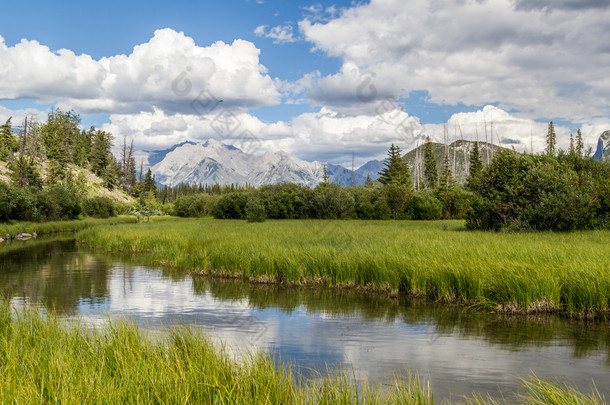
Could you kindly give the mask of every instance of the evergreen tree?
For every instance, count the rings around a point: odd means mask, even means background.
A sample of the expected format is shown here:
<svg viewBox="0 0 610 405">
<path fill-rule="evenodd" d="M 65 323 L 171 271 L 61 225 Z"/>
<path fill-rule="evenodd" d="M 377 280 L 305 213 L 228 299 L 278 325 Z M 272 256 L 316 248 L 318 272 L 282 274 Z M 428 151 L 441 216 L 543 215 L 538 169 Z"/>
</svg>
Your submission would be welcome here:
<svg viewBox="0 0 610 405">
<path fill-rule="evenodd" d="M 104 131 L 96 130 L 93 135 L 93 140 L 91 148 L 91 170 L 97 175 L 103 178 L 107 178 L 106 172 L 107 170 L 114 171 L 110 166 L 111 163 L 114 164 L 112 155 L 110 149 L 112 145 L 112 135 Z"/>
<path fill-rule="evenodd" d="M 47 122 L 40 128 L 41 136 L 41 140 L 45 150 L 46 155 L 49 161 L 49 173 L 48 178 L 52 183 L 65 177 L 68 164 L 73 163 L 73 148 L 80 131 L 78 127 L 80 123 L 80 116 L 71 111 L 65 113 L 58 109 L 48 114 Z"/>
<path fill-rule="evenodd" d="M 469 170 L 469 175 L 467 179 L 467 187 L 472 188 L 474 182 L 478 177 L 483 169 L 483 165 L 480 156 L 479 143 L 475 141 L 472 151 L 470 152 L 469 163 L 470 161 Z"/>
<path fill-rule="evenodd" d="M 407 164 L 402 157 L 400 148 L 392 144 L 388 152 L 388 156 L 384 162 L 385 168 L 379 173 L 380 175 L 379 182 L 385 185 L 392 183 L 404 185 L 412 186 L 412 182 L 410 177 L 409 168 Z"/>
<path fill-rule="evenodd" d="M 437 186 L 438 174 L 436 162 L 434 154 L 433 147 L 430 137 L 427 137 L 424 150 L 424 178 L 426 183 L 426 187 L 433 189 Z"/>
<path fill-rule="evenodd" d="M 143 183 L 143 188 L 144 192 L 154 196 L 156 193 L 156 188 L 155 181 L 150 168 L 149 168 L 146 173 Z"/>
<path fill-rule="evenodd" d="M 555 156 L 556 152 L 556 135 L 554 127 L 552 120 L 548 125 L 548 129 L 547 133 L 546 138 L 547 143 L 546 154 L 550 156 Z"/>
<path fill-rule="evenodd" d="M 42 181 L 38 173 L 34 164 L 30 163 L 25 156 L 20 156 L 14 160 L 10 166 L 11 172 L 11 179 L 14 185 L 20 188 L 36 187 L 39 188 L 42 186 Z"/>
<path fill-rule="evenodd" d="M 326 185 L 329 181 L 330 176 L 329 175 L 327 169 L 327 164 L 325 163 L 323 167 L 323 170 L 322 183 L 326 183 Z"/>
<path fill-rule="evenodd" d="M 447 192 L 455 187 L 456 183 L 451 168 L 449 157 L 447 153 L 445 153 L 441 174 L 439 181 L 438 192 L 442 194 Z"/>
<path fill-rule="evenodd" d="M 371 181 L 370 173 L 368 173 L 367 176 L 364 186 L 368 188 L 373 188 L 374 186 L 374 184 L 372 180 Z"/>
<path fill-rule="evenodd" d="M 0 127 L 0 160 L 6 161 L 9 155 L 12 153 L 14 144 L 14 137 L 12 133 L 12 129 L 11 122 L 12 116 Z"/>
<path fill-rule="evenodd" d="M 569 151 L 569 155 L 575 155 L 575 151 L 574 138 L 572 133 L 570 133 L 570 140 Z"/>
<path fill-rule="evenodd" d="M 577 130 L 576 141 L 576 146 L 575 151 L 577 155 L 582 157 L 583 156 L 584 148 L 584 144 L 582 134 L 580 129 Z"/>
</svg>

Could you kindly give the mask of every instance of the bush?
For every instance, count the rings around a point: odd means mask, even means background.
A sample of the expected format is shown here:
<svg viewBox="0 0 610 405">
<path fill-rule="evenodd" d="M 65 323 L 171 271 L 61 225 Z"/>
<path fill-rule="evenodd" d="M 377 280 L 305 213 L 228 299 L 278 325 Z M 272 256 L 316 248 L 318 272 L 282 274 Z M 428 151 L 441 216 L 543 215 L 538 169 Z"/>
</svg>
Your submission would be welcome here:
<svg viewBox="0 0 610 405">
<path fill-rule="evenodd" d="M 535 230 L 568 231 L 587 228 L 594 225 L 594 190 L 591 174 L 583 171 L 579 174 L 573 169 L 574 165 L 551 156 L 519 155 L 513 152 L 502 152 L 495 156 L 490 165 L 481 172 L 480 180 L 473 189 L 477 196 L 473 201 L 471 211 L 467 216 L 467 225 L 468 229 L 505 230 Z"/>
<path fill-rule="evenodd" d="M 314 190 L 314 201 L 315 217 L 319 219 L 345 219 L 352 218 L 354 214 L 354 199 L 346 189 L 336 184 L 320 183 Z"/>
<path fill-rule="evenodd" d="M 461 186 L 457 186 L 446 191 L 437 193 L 437 198 L 441 203 L 443 207 L 442 214 L 443 218 L 448 219 L 465 219 L 471 208 L 471 201 L 473 197 L 473 194 L 465 190 Z"/>
<path fill-rule="evenodd" d="M 405 185 L 391 182 L 382 187 L 381 192 L 383 198 L 390 212 L 391 217 L 395 219 L 404 219 L 408 218 L 408 206 L 412 191 L 410 187 Z"/>
<path fill-rule="evenodd" d="M 266 218 L 266 214 L 265 207 L 262 202 L 258 197 L 251 195 L 249 197 L 245 207 L 245 214 L 247 221 L 251 223 L 256 222 L 264 222 Z"/>
<path fill-rule="evenodd" d="M 215 218 L 222 219 L 245 219 L 245 208 L 248 198 L 247 192 L 233 192 L 222 196 L 214 207 L 212 213 Z"/>
<path fill-rule="evenodd" d="M 174 202 L 172 213 L 174 215 L 182 217 L 201 217 L 211 215 L 214 211 L 214 209 L 220 197 L 202 193 L 200 194 L 196 194 L 180 197 Z"/>
<path fill-rule="evenodd" d="M 78 196 L 75 195 L 69 192 L 67 188 L 61 185 L 55 185 L 49 190 L 48 194 L 50 202 L 50 205 L 47 219 L 54 220 L 63 220 L 76 219 L 80 214 L 82 210 Z"/>
<path fill-rule="evenodd" d="M 22 219 L 18 217 L 19 207 L 23 205 L 23 191 L 0 181 L 0 222 L 7 222 L 13 219 Z"/>
<path fill-rule="evenodd" d="M 83 204 L 83 211 L 87 216 L 101 218 L 106 218 L 113 217 L 117 215 L 115 204 L 111 198 L 105 197 L 93 197 L 95 198 L 86 199 Z"/>
<path fill-rule="evenodd" d="M 409 201 L 408 208 L 411 215 L 411 219 L 420 220 L 436 220 L 442 218 L 443 205 L 435 196 L 431 190 L 420 191 L 415 192 Z"/>
</svg>

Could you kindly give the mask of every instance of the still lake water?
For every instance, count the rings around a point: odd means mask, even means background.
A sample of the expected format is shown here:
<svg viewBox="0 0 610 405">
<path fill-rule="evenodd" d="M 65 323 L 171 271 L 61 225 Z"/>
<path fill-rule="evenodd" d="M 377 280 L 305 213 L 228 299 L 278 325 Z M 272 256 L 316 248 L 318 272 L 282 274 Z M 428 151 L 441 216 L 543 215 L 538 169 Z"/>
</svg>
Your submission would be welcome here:
<svg viewBox="0 0 610 405">
<path fill-rule="evenodd" d="M 601 393 L 610 396 L 610 324 L 606 322 L 587 323 L 551 317 L 514 317 L 444 308 L 434 304 L 365 296 L 347 292 L 316 289 L 288 289 L 254 286 L 240 282 L 193 278 L 187 274 L 139 265 L 131 259 L 105 255 L 78 246 L 69 239 L 55 239 L 0 244 L 0 292 L 9 297 L 14 306 L 33 305 L 45 310 L 53 309 L 63 317 L 97 325 L 111 318 L 127 318 L 150 330 L 161 330 L 173 324 L 186 324 L 205 330 L 236 352 L 258 348 L 269 352 L 311 376 L 326 369 L 341 368 L 378 383 L 389 382 L 393 376 L 410 369 L 431 380 L 436 399 L 450 398 L 457 399 L 474 391 L 507 396 L 519 389 L 517 378 L 531 375 L 568 381 L 587 391 L 594 382 Z"/>
</svg>

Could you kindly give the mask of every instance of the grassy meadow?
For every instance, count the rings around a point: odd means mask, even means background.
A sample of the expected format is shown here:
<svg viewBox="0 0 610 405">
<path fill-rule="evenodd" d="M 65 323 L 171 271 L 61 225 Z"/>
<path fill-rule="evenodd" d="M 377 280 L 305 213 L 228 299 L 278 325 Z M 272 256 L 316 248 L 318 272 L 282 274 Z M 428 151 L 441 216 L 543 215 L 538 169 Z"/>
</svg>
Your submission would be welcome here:
<svg viewBox="0 0 610 405">
<path fill-rule="evenodd" d="M 610 306 L 610 231 L 591 231 L 568 233 L 500 233 L 466 231 L 462 221 L 373 221 L 287 220 L 253 223 L 237 220 L 192 219 L 167 218 L 147 223 L 102 226 L 83 230 L 76 237 L 85 244 L 111 252 L 142 254 L 141 258 L 152 264 L 174 267 L 202 274 L 243 278 L 255 282 L 283 283 L 289 285 L 303 285 L 312 284 L 353 288 L 390 294 L 413 294 L 448 302 L 458 302 L 508 312 L 556 312 L 576 316 L 609 315 Z"/>
<path fill-rule="evenodd" d="M 288 367 L 279 366 L 268 354 L 254 353 L 241 360 L 234 359 L 225 348 L 218 348 L 204 334 L 185 327 L 176 327 L 161 335 L 146 334 L 135 325 L 124 321 L 113 321 L 98 329 L 91 329 L 81 324 L 65 324 L 52 314 L 42 315 L 30 308 L 16 313 L 5 303 L 0 303 L 0 403 L 67 403 L 107 404 L 122 403 L 276 404 L 434 404 L 432 388 L 413 373 L 381 387 L 366 383 L 359 386 L 345 372 L 309 379 L 291 373 Z M 568 385 L 560 385 L 533 377 L 523 381 L 523 391 L 512 399 L 524 404 L 605 404 L 604 400 L 596 391 L 586 394 Z M 464 398 L 463 402 L 470 404 L 495 404 L 504 403 L 482 394 L 473 394 L 472 398 Z"/>
<path fill-rule="evenodd" d="M 106 219 L 88 218 L 80 220 L 59 221 L 39 222 L 22 222 L 18 221 L 13 223 L 0 223 L 0 237 L 5 238 L 7 234 L 12 237 L 20 233 L 27 233 L 48 234 L 62 232 L 73 232 L 100 225 L 113 225 L 137 222 L 135 217 L 121 216 Z"/>
</svg>

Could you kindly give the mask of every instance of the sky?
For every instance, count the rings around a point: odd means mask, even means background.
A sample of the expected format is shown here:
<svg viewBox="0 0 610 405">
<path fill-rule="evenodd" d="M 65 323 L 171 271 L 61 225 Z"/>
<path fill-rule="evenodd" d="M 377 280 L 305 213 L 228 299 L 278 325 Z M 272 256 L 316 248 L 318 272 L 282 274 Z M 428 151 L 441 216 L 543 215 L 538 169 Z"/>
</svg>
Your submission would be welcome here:
<svg viewBox="0 0 610 405">
<path fill-rule="evenodd" d="M 0 30 L 0 121 L 11 118 L 17 127 L 27 113 L 44 122 L 49 109 L 73 110 L 81 115 L 83 128 L 94 126 L 113 133 L 116 144 L 132 140 L 138 150 L 162 150 L 185 140 L 200 141 L 213 138 L 255 154 L 283 150 L 303 159 L 350 165 L 353 152 L 358 166 L 372 159 L 382 159 L 392 143 L 408 151 L 430 136 L 431 140 L 482 139 L 521 151 L 542 151 L 548 122 L 555 122 L 560 147 L 568 147 L 569 134 L 581 128 L 587 145 L 595 149 L 598 136 L 610 127 L 610 27 L 610 2 L 606 0 L 387 0 L 318 2 L 259 0 L 197 1 L 62 2 L 30 1 L 26 10 L 20 1 L 4 0 Z"/>
</svg>

